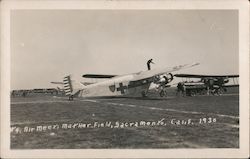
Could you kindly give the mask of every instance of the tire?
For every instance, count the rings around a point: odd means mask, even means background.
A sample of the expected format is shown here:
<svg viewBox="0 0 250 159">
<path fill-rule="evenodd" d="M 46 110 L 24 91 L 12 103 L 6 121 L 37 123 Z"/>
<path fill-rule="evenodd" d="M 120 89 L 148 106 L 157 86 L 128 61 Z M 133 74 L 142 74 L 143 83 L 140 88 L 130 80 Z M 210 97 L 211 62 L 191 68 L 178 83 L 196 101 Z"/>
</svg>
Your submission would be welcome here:
<svg viewBox="0 0 250 159">
<path fill-rule="evenodd" d="M 69 101 L 73 101 L 73 95 L 70 95 L 69 97 Z"/>
<path fill-rule="evenodd" d="M 147 97 L 147 95 L 145 91 L 142 91 L 141 93 L 142 97 Z"/>
<path fill-rule="evenodd" d="M 162 89 L 159 94 L 160 94 L 160 97 L 164 97 L 165 93 Z"/>
</svg>

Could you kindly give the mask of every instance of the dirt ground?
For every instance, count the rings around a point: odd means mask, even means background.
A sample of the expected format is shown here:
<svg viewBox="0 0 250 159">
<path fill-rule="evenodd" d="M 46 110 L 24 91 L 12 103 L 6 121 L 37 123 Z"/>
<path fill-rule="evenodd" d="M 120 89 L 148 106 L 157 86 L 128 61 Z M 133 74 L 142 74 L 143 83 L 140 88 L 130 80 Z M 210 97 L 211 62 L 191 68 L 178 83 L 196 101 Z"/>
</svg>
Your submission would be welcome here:
<svg viewBox="0 0 250 159">
<path fill-rule="evenodd" d="M 73 101 L 68 101 L 66 97 L 55 97 L 50 96 L 38 97 L 17 97 L 11 99 L 11 149 L 71 149 L 94 148 L 117 149 L 115 148 L 128 149 L 137 149 L 141 148 L 145 149 L 158 148 L 239 148 L 239 95 L 235 94 L 228 94 L 220 96 L 171 97 L 161 98 L 153 96 L 146 98 L 110 98 L 88 99 L 76 99 Z"/>
</svg>

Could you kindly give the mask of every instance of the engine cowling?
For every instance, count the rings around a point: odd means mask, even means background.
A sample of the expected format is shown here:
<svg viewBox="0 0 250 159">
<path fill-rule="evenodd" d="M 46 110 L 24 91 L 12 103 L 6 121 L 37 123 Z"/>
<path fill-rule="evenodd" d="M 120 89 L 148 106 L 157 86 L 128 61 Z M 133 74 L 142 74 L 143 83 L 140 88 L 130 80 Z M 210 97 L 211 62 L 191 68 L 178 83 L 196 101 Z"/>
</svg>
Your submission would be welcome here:
<svg viewBox="0 0 250 159">
<path fill-rule="evenodd" d="M 163 76 L 163 77 L 167 83 L 170 83 L 173 79 L 173 75 L 170 73 L 169 73 L 165 76 Z"/>
<path fill-rule="evenodd" d="M 158 80 L 154 82 L 154 83 L 162 85 L 165 85 L 169 83 L 173 80 L 173 76 L 170 72 L 169 74 L 165 74 L 158 77 Z"/>
</svg>

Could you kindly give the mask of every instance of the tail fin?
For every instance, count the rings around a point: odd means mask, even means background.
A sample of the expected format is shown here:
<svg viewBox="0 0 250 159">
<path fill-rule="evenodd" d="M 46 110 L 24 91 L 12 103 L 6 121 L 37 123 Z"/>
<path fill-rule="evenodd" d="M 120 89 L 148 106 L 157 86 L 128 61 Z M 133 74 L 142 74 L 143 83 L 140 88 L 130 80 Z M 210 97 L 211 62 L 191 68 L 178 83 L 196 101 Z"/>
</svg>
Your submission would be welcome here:
<svg viewBox="0 0 250 159">
<path fill-rule="evenodd" d="M 71 75 L 67 75 L 69 76 L 64 77 L 63 81 L 63 85 L 65 93 L 65 95 L 69 96 L 78 94 L 80 90 L 84 87 L 80 82 L 76 82 L 76 80 L 72 80 L 72 76 Z"/>
<path fill-rule="evenodd" d="M 64 77 L 63 81 L 63 85 L 65 93 L 67 96 L 71 95 L 71 94 L 73 91 L 73 89 L 71 81 L 71 76 L 70 75 L 65 77 Z"/>
</svg>

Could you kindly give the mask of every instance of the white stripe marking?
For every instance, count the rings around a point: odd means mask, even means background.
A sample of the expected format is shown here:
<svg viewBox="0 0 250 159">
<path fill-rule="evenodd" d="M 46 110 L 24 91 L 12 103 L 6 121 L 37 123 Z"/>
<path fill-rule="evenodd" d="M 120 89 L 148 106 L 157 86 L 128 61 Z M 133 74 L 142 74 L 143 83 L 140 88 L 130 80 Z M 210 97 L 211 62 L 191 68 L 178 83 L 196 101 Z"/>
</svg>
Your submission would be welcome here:
<svg viewBox="0 0 250 159">
<path fill-rule="evenodd" d="M 121 106 L 134 107 L 134 108 L 136 107 L 146 109 L 155 110 L 168 111 L 180 113 L 191 114 L 206 114 L 202 112 L 189 111 L 185 111 L 173 109 L 160 108 L 154 107 L 150 107 L 138 105 L 126 104 L 118 103 L 114 103 L 110 102 L 106 103 L 96 100 L 85 99 L 83 100 L 79 100 L 77 101 L 82 101 L 98 103 L 111 104 L 109 105 Z M 15 105 L 18 104 L 27 104 L 44 103 L 54 103 L 56 102 L 61 103 L 70 102 L 72 101 L 33 101 L 29 102 L 12 102 L 11 104 Z M 235 119 L 239 119 L 239 117 L 237 116 L 226 115 L 220 114 L 215 114 L 211 113 L 211 115 L 215 115 L 221 117 L 225 117 Z"/>
<path fill-rule="evenodd" d="M 180 113 L 191 114 L 206 114 L 203 112 L 187 111 L 172 109 L 160 108 L 154 107 L 150 107 L 138 105 L 124 104 L 119 103 L 118 103 L 109 102 L 105 104 L 108 104 L 118 106 L 136 107 L 145 109 L 156 110 L 168 111 Z M 226 115 L 220 114 L 215 114 L 211 113 L 211 115 L 215 115 L 221 117 L 225 117 L 235 119 L 239 119 L 239 117 L 237 116 Z M 87 101 L 93 102 L 92 100 L 84 100 Z M 94 102 L 98 103 L 97 102 L 96 99 Z"/>
<path fill-rule="evenodd" d="M 65 90 L 66 89 L 70 89 L 70 86 L 68 85 L 64 85 Z"/>
<path fill-rule="evenodd" d="M 100 101 L 87 99 L 81 100 L 78 99 L 78 101 L 85 101 L 89 102 L 100 103 Z"/>
</svg>

